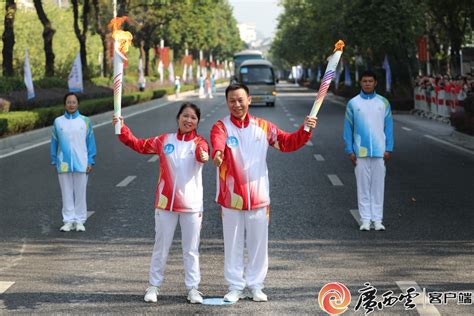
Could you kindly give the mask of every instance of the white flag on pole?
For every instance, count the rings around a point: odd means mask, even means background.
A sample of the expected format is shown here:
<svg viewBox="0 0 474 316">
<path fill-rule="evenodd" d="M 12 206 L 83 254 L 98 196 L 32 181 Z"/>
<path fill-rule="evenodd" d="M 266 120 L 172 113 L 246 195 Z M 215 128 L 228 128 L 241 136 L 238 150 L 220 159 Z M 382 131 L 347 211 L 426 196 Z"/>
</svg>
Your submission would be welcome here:
<svg viewBox="0 0 474 316">
<path fill-rule="evenodd" d="M 169 81 L 173 83 L 174 83 L 175 79 L 174 74 L 174 70 L 172 62 L 170 62 L 168 67 L 169 77 Z"/>
<path fill-rule="evenodd" d="M 182 78 L 184 83 L 185 82 L 187 81 L 187 64 L 184 64 Z"/>
<path fill-rule="evenodd" d="M 31 70 L 29 62 L 28 50 L 26 49 L 25 48 L 25 52 L 24 71 L 24 82 L 26 86 L 27 90 L 27 96 L 28 100 L 34 98 L 35 96 L 34 88 L 32 78 Z"/>
<path fill-rule="evenodd" d="M 158 71 L 160 78 L 160 83 L 163 84 L 163 79 L 164 67 L 162 62 L 160 59 L 158 66 Z"/>
<path fill-rule="evenodd" d="M 189 81 L 193 81 L 193 66 L 194 65 L 190 64 L 188 70 L 188 75 Z"/>
<path fill-rule="evenodd" d="M 70 92 L 82 93 L 83 91 L 83 87 L 82 68 L 80 54 L 78 54 L 75 59 L 72 66 L 72 69 L 69 75 L 68 80 L 68 87 Z"/>
</svg>

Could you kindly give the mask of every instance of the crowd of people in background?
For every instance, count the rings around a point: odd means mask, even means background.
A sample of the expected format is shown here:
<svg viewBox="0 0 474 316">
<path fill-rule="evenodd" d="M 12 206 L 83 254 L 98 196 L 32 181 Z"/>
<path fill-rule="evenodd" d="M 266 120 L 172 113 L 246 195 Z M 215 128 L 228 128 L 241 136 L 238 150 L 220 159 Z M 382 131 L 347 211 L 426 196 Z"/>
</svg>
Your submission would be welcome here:
<svg viewBox="0 0 474 316">
<path fill-rule="evenodd" d="M 461 101 L 465 99 L 468 95 L 474 93 L 474 76 L 471 74 L 464 76 L 459 76 L 453 77 L 449 75 L 423 76 L 418 76 L 415 81 L 415 87 L 418 88 L 424 89 L 428 91 L 434 91 L 437 93 L 444 91 L 451 94 L 456 95 L 457 100 Z"/>
</svg>

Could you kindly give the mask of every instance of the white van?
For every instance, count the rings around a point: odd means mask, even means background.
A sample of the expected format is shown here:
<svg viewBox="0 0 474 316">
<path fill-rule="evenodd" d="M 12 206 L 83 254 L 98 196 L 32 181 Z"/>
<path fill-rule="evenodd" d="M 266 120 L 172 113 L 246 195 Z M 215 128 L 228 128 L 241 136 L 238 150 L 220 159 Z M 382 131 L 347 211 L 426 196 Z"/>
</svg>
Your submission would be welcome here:
<svg viewBox="0 0 474 316">
<path fill-rule="evenodd" d="M 238 72 L 238 81 L 248 86 L 252 100 L 252 104 L 265 104 L 268 106 L 274 106 L 276 101 L 276 86 L 277 80 L 275 76 L 272 64 L 266 60 L 245 60 L 240 66 Z"/>
</svg>

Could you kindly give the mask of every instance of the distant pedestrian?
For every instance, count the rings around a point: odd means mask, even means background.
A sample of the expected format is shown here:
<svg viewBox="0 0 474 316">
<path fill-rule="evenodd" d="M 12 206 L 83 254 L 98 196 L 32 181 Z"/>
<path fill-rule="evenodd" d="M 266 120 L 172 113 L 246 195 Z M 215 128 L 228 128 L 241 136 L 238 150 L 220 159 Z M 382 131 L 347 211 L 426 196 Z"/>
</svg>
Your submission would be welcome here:
<svg viewBox="0 0 474 316">
<path fill-rule="evenodd" d="M 203 214 L 203 197 L 202 174 L 203 164 L 209 160 L 209 147 L 207 141 L 196 132 L 200 118 L 200 109 L 192 103 L 183 103 L 176 117 L 178 128 L 177 133 L 166 133 L 158 136 L 145 139 L 137 139 L 132 132 L 123 122 L 121 117 L 122 126 L 119 140 L 135 151 L 142 154 L 155 154 L 159 156 L 160 162 L 159 182 L 156 189 L 155 212 L 155 242 L 150 266 L 149 279 L 150 286 L 146 290 L 144 298 L 145 302 L 156 302 L 164 276 L 169 250 L 172 244 L 174 234 L 178 221 L 181 228 L 182 244 L 185 278 L 185 285 L 188 292 L 187 300 L 193 303 L 203 303 L 202 293 L 198 291 L 200 280 L 199 253 L 200 234 Z M 114 116 L 113 121 L 114 126 L 118 120 Z"/>
<path fill-rule="evenodd" d="M 50 152 L 51 156 L 51 164 L 55 166 L 57 170 L 62 197 L 62 213 L 64 225 L 59 229 L 64 232 L 68 232 L 75 229 L 77 231 L 85 232 L 85 223 L 87 219 L 87 213 L 86 192 L 88 175 L 92 170 L 96 153 L 96 147 L 94 135 L 90 119 L 80 114 L 79 109 L 79 99 L 75 93 L 70 92 L 64 96 L 65 114 L 55 119 L 52 127 L 51 148 Z"/>
<path fill-rule="evenodd" d="M 180 81 L 180 77 L 178 76 L 176 76 L 175 81 L 175 95 L 177 100 L 179 97 L 181 85 Z"/>
<path fill-rule="evenodd" d="M 343 136 L 345 144 L 345 151 L 355 168 L 357 187 L 358 206 L 361 220 L 360 231 L 369 231 L 372 221 L 376 231 L 386 230 L 382 223 L 383 219 L 384 190 L 386 167 L 386 162 L 390 159 L 394 144 L 393 131 L 393 123 L 391 109 L 388 100 L 376 93 L 375 88 L 377 84 L 376 75 L 371 71 L 366 71 L 361 75 L 360 84 L 362 91 L 348 102 L 345 115 Z"/>
</svg>

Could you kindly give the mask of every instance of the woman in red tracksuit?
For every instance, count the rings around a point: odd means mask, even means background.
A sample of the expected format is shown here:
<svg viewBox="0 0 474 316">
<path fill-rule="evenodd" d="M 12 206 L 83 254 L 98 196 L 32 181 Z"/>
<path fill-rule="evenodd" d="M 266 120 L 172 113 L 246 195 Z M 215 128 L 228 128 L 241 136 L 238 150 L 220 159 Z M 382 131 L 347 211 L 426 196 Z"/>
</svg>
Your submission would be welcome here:
<svg viewBox="0 0 474 316">
<path fill-rule="evenodd" d="M 123 121 L 119 140 L 126 145 L 141 154 L 158 154 L 160 159 L 160 174 L 157 187 L 155 205 L 155 243 L 150 267 L 149 280 L 150 285 L 147 289 L 144 298 L 145 302 L 156 302 L 160 287 L 163 281 L 167 258 L 176 226 L 179 220 L 182 236 L 183 257 L 185 272 L 185 285 L 188 291 L 187 299 L 192 303 L 203 303 L 202 293 L 198 291 L 200 280 L 199 257 L 199 246 L 203 207 L 202 166 L 209 158 L 209 147 L 207 141 L 196 132 L 200 118 L 200 109 L 192 103 L 183 103 L 177 115 L 178 131 L 174 133 L 166 133 L 155 137 L 144 139 L 137 139 Z M 114 117 L 113 124 L 118 121 Z"/>
</svg>

